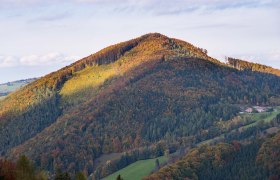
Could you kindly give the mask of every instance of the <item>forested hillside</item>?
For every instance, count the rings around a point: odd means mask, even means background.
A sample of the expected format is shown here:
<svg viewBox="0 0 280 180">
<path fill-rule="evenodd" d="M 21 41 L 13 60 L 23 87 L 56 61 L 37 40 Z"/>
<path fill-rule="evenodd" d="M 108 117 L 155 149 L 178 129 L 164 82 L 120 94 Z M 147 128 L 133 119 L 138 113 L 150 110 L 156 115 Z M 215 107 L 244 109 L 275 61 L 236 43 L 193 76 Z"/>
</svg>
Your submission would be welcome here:
<svg viewBox="0 0 280 180">
<path fill-rule="evenodd" d="M 280 132 L 272 137 L 264 138 L 266 139 L 256 139 L 250 143 L 242 144 L 236 141 L 231 144 L 222 143 L 212 146 L 203 145 L 193 149 L 184 156 L 184 158 L 171 165 L 164 167 L 157 172 L 144 179 L 147 180 L 156 180 L 160 179 L 164 180 L 175 179 L 207 179 L 211 180 L 234 179 L 257 179 L 261 180 L 266 179 L 280 179 L 280 173 L 279 163 L 280 159 Z"/>
<path fill-rule="evenodd" d="M 280 76 L 280 70 L 273 68 L 269 66 L 263 65 L 257 63 L 253 63 L 238 59 L 232 58 L 228 57 L 230 58 L 227 58 L 227 63 L 231 66 L 240 70 L 248 70 L 261 72 L 274 74 Z"/>
<path fill-rule="evenodd" d="M 176 149 L 187 144 L 197 143 L 207 137 L 215 133 L 214 125 L 218 122 L 228 122 L 240 112 L 240 105 L 260 105 L 269 106 L 280 105 L 280 78 L 273 74 L 266 73 L 249 70 L 239 70 L 222 63 L 208 56 L 204 50 L 182 41 L 155 33 L 142 36 L 132 40 L 108 47 L 73 64 L 37 80 L 5 98 L 0 104 L 0 150 L 1 156 L 16 160 L 20 155 L 26 155 L 39 167 L 53 173 L 58 168 L 73 174 L 82 171 L 88 175 L 97 171 L 98 165 L 93 162 L 103 154 L 117 153 L 138 150 L 136 159 L 141 159 L 140 156 L 149 157 L 155 154 L 159 156 L 166 150 Z M 230 145 L 220 145 L 227 150 L 231 153 L 232 149 Z M 142 149 L 149 149 L 152 151 L 146 151 Z M 107 171 L 102 175 L 108 175 Z"/>
</svg>

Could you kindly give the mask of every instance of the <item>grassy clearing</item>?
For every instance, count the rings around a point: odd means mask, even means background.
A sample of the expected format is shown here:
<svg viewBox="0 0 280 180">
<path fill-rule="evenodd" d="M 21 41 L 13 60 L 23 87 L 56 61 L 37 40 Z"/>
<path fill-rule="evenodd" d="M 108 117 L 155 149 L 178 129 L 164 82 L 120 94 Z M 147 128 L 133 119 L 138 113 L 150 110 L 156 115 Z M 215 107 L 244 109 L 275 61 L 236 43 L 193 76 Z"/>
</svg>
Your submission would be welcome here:
<svg viewBox="0 0 280 180">
<path fill-rule="evenodd" d="M 82 102 L 86 102 L 87 100 L 92 98 L 93 96 L 97 95 L 102 85 L 106 84 L 106 81 L 110 80 L 116 77 L 121 76 L 128 70 L 136 65 L 136 63 L 130 62 L 128 57 L 124 57 L 119 60 L 113 63 L 96 66 L 88 67 L 74 74 L 74 76 L 64 84 L 59 94 L 62 96 L 62 106 L 70 106 L 78 104 Z"/>
<path fill-rule="evenodd" d="M 4 99 L 6 96 L 0 96 L 0 100 Z"/>
<path fill-rule="evenodd" d="M 79 104 L 80 102 L 84 102 L 91 97 L 95 96 L 98 92 L 98 88 L 108 79 L 112 78 L 114 76 L 118 74 L 117 69 L 115 64 L 111 64 L 109 65 L 105 65 L 89 67 L 75 74 L 74 77 L 67 81 L 64 85 L 60 92 L 62 96 L 62 101 L 64 106 Z"/>
<path fill-rule="evenodd" d="M 107 79 L 115 75 L 116 75 L 116 70 L 113 65 L 103 65 L 99 66 L 95 66 L 86 68 L 84 70 L 80 71 L 74 75 L 74 77 L 67 81 L 64 85 L 61 91 L 61 94 L 65 95 L 69 95 L 86 88 L 91 87 L 95 87 L 101 85 Z"/>
<path fill-rule="evenodd" d="M 163 156 L 160 157 L 152 159 L 142 160 L 136 162 L 106 177 L 104 180 L 116 180 L 117 176 L 120 174 L 123 179 L 126 180 L 139 180 L 144 177 L 150 174 L 155 167 L 155 162 L 157 158 L 161 164 L 167 161 L 168 159 L 167 157 Z"/>
<path fill-rule="evenodd" d="M 252 119 L 256 121 L 252 123 L 245 126 L 241 127 L 242 129 L 246 129 L 250 127 L 256 126 L 260 121 L 263 121 L 264 123 L 268 123 L 274 119 L 280 111 L 280 107 L 278 106 L 279 107 L 274 107 L 274 111 L 272 112 L 268 112 L 256 113 L 246 114 L 243 116 L 248 116 Z"/>
</svg>

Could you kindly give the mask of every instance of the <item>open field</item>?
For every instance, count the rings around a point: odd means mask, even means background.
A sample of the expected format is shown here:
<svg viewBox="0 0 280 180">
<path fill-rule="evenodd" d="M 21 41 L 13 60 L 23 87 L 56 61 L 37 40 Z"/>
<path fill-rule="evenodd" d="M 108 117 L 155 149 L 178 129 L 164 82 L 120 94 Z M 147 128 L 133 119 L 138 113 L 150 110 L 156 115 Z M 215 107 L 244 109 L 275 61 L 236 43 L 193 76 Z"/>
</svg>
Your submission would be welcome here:
<svg viewBox="0 0 280 180">
<path fill-rule="evenodd" d="M 137 161 L 122 169 L 106 177 L 104 180 L 116 180 L 117 177 L 120 173 L 121 177 L 125 180 L 139 180 L 144 177 L 150 174 L 155 167 L 155 163 L 156 159 L 158 159 L 160 163 L 161 164 L 167 161 L 168 159 L 167 157 L 163 156 L 160 157 L 152 159 L 143 160 Z"/>
<path fill-rule="evenodd" d="M 279 107 L 274 107 L 274 111 L 272 112 L 267 112 L 257 113 L 245 114 L 245 116 L 248 116 L 252 119 L 256 121 L 252 123 L 245 126 L 241 127 L 242 129 L 245 128 L 245 129 L 251 127 L 255 126 L 261 121 L 265 122 L 263 123 L 268 123 L 274 119 L 277 115 L 279 112 L 280 114 L 280 107 L 278 106 Z"/>
</svg>

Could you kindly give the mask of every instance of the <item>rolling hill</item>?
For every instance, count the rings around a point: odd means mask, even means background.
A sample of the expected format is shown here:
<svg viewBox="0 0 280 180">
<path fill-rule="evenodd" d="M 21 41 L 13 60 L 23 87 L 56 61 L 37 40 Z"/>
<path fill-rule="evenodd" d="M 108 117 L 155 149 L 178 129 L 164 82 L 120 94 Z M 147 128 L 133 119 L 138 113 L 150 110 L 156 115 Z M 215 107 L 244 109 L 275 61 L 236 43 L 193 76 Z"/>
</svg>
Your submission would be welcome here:
<svg viewBox="0 0 280 180">
<path fill-rule="evenodd" d="M 53 172 L 58 168 L 73 173 L 81 171 L 88 175 L 92 173 L 98 174 L 97 179 L 106 176 L 109 172 L 96 173 L 99 167 L 94 161 L 101 156 L 105 154 L 127 152 L 145 147 L 151 147 L 156 151 L 149 153 L 161 156 L 166 149 L 171 150 L 175 143 L 175 149 L 190 143 L 196 143 L 203 140 L 196 137 L 212 133 L 211 129 L 217 122 L 230 120 L 240 112 L 240 105 L 256 105 L 273 106 L 280 105 L 280 77 L 270 72 L 247 70 L 232 67 L 208 56 L 204 50 L 184 41 L 167 37 L 157 33 L 153 33 L 108 47 L 96 53 L 82 59 L 58 71 L 54 72 L 31 83 L 0 101 L 0 156 L 12 159 L 16 159 L 23 154 L 28 156 L 38 167 Z M 142 150 L 136 155 L 139 160 Z"/>
</svg>

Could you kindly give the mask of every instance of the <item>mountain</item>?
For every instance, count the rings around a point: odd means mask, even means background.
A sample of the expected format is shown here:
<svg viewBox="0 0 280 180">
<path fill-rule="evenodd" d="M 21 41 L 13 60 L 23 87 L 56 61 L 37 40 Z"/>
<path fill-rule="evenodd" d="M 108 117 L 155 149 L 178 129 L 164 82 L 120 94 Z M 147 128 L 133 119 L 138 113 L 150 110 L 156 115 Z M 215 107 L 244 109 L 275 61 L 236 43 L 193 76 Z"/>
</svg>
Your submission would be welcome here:
<svg viewBox="0 0 280 180">
<path fill-rule="evenodd" d="M 37 166 L 53 173 L 57 168 L 73 173 L 82 171 L 88 175 L 94 173 L 97 179 L 108 175 L 109 171 L 100 171 L 100 164 L 95 163 L 97 159 L 105 155 L 133 151 L 136 158 L 134 160 L 155 155 L 162 155 L 166 149 L 175 151 L 182 146 L 199 143 L 207 138 L 218 135 L 215 126 L 218 122 L 227 122 L 238 115 L 241 106 L 255 105 L 272 106 L 280 105 L 280 77 L 274 74 L 248 70 L 238 69 L 222 63 L 208 56 L 206 51 L 191 44 L 180 40 L 167 37 L 157 33 L 153 33 L 108 47 L 96 53 L 82 59 L 60 70 L 40 78 L 16 91 L 0 102 L 0 150 L 1 156 L 14 160 L 23 154 L 30 158 Z"/>
<path fill-rule="evenodd" d="M 0 84 L 0 98 L 4 96 L 6 96 L 11 93 L 28 84 L 34 81 L 35 80 L 37 79 L 35 78 L 29 78 L 31 79 L 27 79 L 15 81 L 6 83 Z"/>
</svg>

